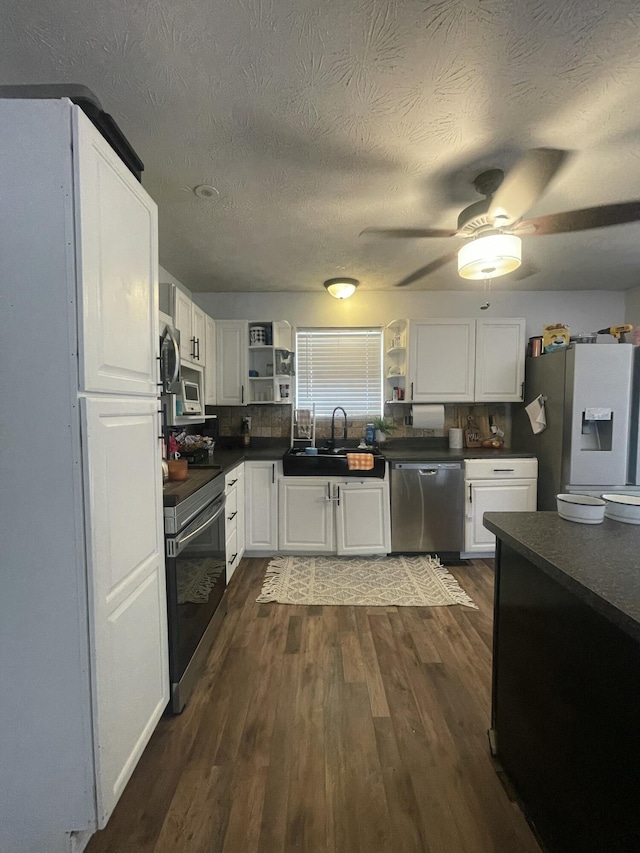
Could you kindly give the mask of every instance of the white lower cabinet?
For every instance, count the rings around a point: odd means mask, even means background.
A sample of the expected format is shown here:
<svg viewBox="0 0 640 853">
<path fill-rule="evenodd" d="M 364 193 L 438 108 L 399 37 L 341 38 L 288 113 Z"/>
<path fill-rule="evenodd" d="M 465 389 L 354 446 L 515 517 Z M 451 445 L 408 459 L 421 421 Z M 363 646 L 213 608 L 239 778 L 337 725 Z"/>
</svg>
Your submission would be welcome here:
<svg viewBox="0 0 640 853">
<path fill-rule="evenodd" d="M 277 484 L 281 474 L 282 462 L 262 461 L 245 461 L 245 521 L 244 526 L 246 550 L 250 552 L 276 552 L 278 545 L 278 517 Z"/>
<path fill-rule="evenodd" d="M 350 479 L 305 477 L 299 478 L 283 478 L 279 484 L 279 549 L 286 553 L 336 553 L 340 555 L 375 554 L 387 554 L 391 549 L 389 490 L 387 481 L 370 479 L 360 481 Z"/>
<path fill-rule="evenodd" d="M 242 558 L 244 551 L 244 463 L 242 463 L 225 474 L 225 544 L 226 578 L 228 584 Z"/>
<path fill-rule="evenodd" d="M 329 480 L 313 477 L 308 478 L 283 478 L 279 484 L 279 533 L 278 542 L 280 551 L 291 553 L 301 552 L 308 553 L 335 553 L 334 534 L 334 509 L 331 486 Z"/>
<path fill-rule="evenodd" d="M 336 552 L 342 555 L 387 554 L 391 549 L 390 512 L 389 487 L 387 482 L 380 480 L 369 480 L 361 482 L 349 482 L 336 484 Z"/>
<path fill-rule="evenodd" d="M 465 487 L 466 492 L 465 533 L 465 554 L 492 554 L 495 550 L 495 536 L 483 526 L 484 512 L 535 511 L 537 506 L 537 459 L 506 459 L 502 461 L 478 460 L 467 460 Z"/>
</svg>

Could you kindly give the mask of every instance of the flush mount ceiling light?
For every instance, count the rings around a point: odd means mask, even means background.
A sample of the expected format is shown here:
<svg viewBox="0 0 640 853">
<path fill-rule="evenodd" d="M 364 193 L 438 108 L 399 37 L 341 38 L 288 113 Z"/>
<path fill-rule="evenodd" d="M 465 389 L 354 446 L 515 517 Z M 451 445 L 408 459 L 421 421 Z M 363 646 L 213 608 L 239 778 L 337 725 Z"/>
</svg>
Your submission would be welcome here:
<svg viewBox="0 0 640 853">
<path fill-rule="evenodd" d="M 332 296 L 338 299 L 345 299 L 350 297 L 355 291 L 360 282 L 356 279 L 343 277 L 339 277 L 330 279 L 324 282 L 324 286 Z"/>
<path fill-rule="evenodd" d="M 205 199 L 218 199 L 220 195 L 218 189 L 210 185 L 199 185 L 194 188 L 193 192 L 198 198 Z"/>
<path fill-rule="evenodd" d="M 474 280 L 482 280 L 494 278 L 504 275 L 518 268 L 521 264 L 522 255 L 521 248 L 521 239 L 517 236 L 498 232 L 485 236 L 481 236 L 465 244 L 458 252 L 458 272 L 462 278 Z"/>
</svg>

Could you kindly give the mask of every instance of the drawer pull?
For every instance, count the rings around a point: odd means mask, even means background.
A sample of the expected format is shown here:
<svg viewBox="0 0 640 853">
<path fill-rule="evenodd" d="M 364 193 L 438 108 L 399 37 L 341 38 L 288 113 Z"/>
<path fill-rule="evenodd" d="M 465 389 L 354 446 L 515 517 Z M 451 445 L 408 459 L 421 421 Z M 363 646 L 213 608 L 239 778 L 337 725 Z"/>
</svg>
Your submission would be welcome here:
<svg viewBox="0 0 640 853">
<path fill-rule="evenodd" d="M 233 518 L 237 515 L 237 511 L 236 511 L 232 513 L 233 514 L 229 516 L 227 520 L 229 521 L 233 520 Z"/>
<path fill-rule="evenodd" d="M 494 473 L 509 472 L 514 472 L 515 469 L 511 468 L 504 468 L 498 469 L 500 468 L 494 468 L 493 471 Z"/>
<path fill-rule="evenodd" d="M 235 479 L 228 484 L 228 488 L 230 488 L 234 486 L 237 482 L 239 480 Z"/>
<path fill-rule="evenodd" d="M 237 556 L 237 553 L 235 553 L 228 562 L 229 565 L 231 565 L 235 560 Z"/>
</svg>

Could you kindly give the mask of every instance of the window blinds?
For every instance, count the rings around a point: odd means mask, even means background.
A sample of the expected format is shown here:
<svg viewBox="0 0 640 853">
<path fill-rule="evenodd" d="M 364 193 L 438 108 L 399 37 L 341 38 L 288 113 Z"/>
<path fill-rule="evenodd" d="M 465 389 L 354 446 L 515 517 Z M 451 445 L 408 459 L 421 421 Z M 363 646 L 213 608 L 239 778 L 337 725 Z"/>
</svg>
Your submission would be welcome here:
<svg viewBox="0 0 640 853">
<path fill-rule="evenodd" d="M 314 403 L 317 416 L 330 416 L 335 406 L 342 406 L 350 417 L 371 417 L 382 415 L 382 330 L 374 328 L 336 328 L 332 329 L 299 329 L 296 336 L 296 405 L 301 408 L 310 408 Z"/>
</svg>

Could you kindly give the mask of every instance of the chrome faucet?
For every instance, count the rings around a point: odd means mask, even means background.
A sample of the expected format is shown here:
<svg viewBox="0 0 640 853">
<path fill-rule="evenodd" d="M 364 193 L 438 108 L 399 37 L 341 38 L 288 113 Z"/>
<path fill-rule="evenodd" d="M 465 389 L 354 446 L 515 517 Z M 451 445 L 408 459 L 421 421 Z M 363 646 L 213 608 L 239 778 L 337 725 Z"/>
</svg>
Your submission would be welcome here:
<svg viewBox="0 0 640 853">
<path fill-rule="evenodd" d="M 328 443 L 329 448 L 333 450 L 335 447 L 335 415 L 337 411 L 341 411 L 344 417 L 343 436 L 343 441 L 347 441 L 347 418 L 346 411 L 341 407 L 335 407 L 332 414 L 331 425 L 331 435 L 330 439 Z"/>
</svg>

